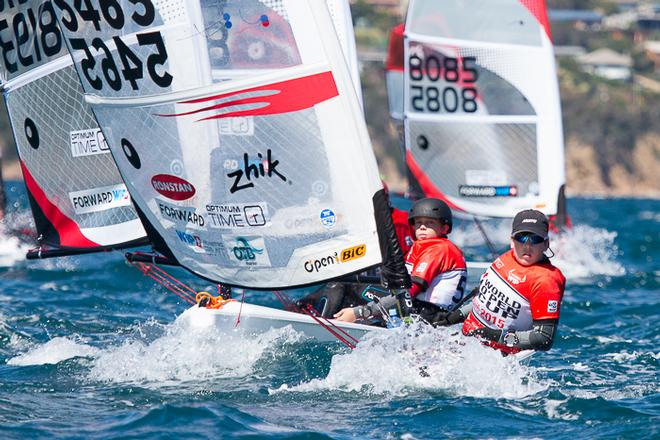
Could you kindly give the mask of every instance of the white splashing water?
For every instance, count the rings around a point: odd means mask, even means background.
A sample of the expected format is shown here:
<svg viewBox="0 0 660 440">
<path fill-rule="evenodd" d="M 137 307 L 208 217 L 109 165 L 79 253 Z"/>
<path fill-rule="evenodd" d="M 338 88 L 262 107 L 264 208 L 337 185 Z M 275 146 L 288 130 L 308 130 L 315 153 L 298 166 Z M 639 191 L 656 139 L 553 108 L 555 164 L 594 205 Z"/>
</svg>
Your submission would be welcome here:
<svg viewBox="0 0 660 440">
<path fill-rule="evenodd" d="M 0 230 L 0 267 L 7 267 L 12 266 L 18 262 L 24 260 L 26 252 L 30 249 L 31 246 L 23 242 L 14 236 L 9 235 Z"/>
<path fill-rule="evenodd" d="M 266 355 L 286 344 L 299 342 L 303 336 L 289 328 L 268 331 L 257 336 L 244 335 L 242 331 L 218 332 L 209 332 L 207 328 L 202 329 L 181 325 L 176 322 L 163 328 L 164 334 L 153 341 L 129 340 L 119 346 L 102 350 L 94 360 L 92 368 L 89 374 L 89 379 L 110 382 L 140 383 L 144 385 L 162 386 L 178 382 L 214 378 L 244 377 L 253 372 L 256 363 Z"/>
<path fill-rule="evenodd" d="M 588 278 L 599 275 L 614 276 L 620 276 L 625 274 L 625 269 L 616 259 L 618 252 L 618 248 L 614 241 L 618 233 L 608 231 L 604 229 L 591 227 L 586 225 L 577 225 L 558 236 L 551 237 L 551 249 L 556 253 L 552 263 L 560 268 L 566 277 L 570 279 Z"/>
<path fill-rule="evenodd" d="M 515 399 L 538 393 L 548 387 L 535 379 L 533 368 L 521 364 L 513 357 L 502 357 L 498 351 L 485 347 L 475 339 L 462 337 L 455 329 L 433 328 L 421 325 L 413 325 L 406 328 L 400 328 L 387 332 L 373 332 L 364 337 L 354 350 L 333 357 L 329 374 L 324 378 L 294 385 L 284 385 L 270 393 L 334 391 L 352 392 L 356 391 L 373 394 L 403 395 L 420 390 L 442 391 L 461 396 L 506 398 Z"/>
<path fill-rule="evenodd" d="M 618 233 L 599 228 L 595 228 L 587 225 L 577 225 L 559 235 L 551 234 L 551 248 L 555 254 L 552 260 L 555 265 L 560 268 L 568 279 L 577 279 L 590 278 L 596 276 L 618 276 L 625 275 L 625 269 L 616 259 L 618 255 L 618 246 L 614 243 Z M 483 223 L 484 230 L 491 241 L 498 249 L 506 249 L 510 239 L 510 220 L 490 220 Z M 452 241 L 460 247 L 483 246 L 485 242 L 483 236 L 475 225 L 454 229 L 451 236 Z M 491 257 L 487 256 L 486 260 L 491 261 Z"/>
<path fill-rule="evenodd" d="M 82 342 L 79 337 L 75 336 L 71 338 L 57 337 L 52 339 L 46 343 L 37 346 L 31 349 L 26 353 L 12 358 L 7 361 L 8 365 L 20 366 L 56 364 L 65 360 L 77 357 L 90 357 L 96 355 L 99 350 Z"/>
<path fill-rule="evenodd" d="M 660 212 L 650 211 L 642 211 L 638 214 L 638 218 L 642 220 L 652 220 L 656 222 L 660 222 Z"/>
</svg>

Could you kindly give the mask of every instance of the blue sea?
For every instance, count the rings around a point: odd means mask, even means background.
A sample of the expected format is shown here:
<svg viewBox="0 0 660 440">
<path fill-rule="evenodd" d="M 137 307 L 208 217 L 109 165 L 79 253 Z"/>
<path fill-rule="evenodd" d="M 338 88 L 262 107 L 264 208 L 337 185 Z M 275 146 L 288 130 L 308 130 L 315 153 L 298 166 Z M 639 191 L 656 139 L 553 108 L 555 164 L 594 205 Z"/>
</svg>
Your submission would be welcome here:
<svg viewBox="0 0 660 440">
<path fill-rule="evenodd" d="M 270 439 L 337 438 L 429 439 L 446 438 L 660 438 L 660 200 L 569 198 L 574 229 L 552 241 L 555 262 L 568 278 L 558 338 L 551 352 L 537 354 L 523 364 L 459 335 L 455 329 L 401 329 L 369 335 L 353 350 L 336 343 L 317 344 L 285 328 L 249 338 L 236 333 L 201 333 L 181 327 L 175 319 L 189 306 L 125 263 L 121 252 L 32 261 L 22 258 L 27 246 L 6 232 L 30 222 L 23 184 L 11 183 L 8 188 L 9 210 L 0 239 L 0 439 L 49 438 L 257 438 Z M 489 259 L 479 231 L 469 222 L 457 224 L 452 237 L 473 259 Z M 506 249 L 509 223 L 493 220 L 484 226 L 499 249 Z M 273 294 L 246 291 L 246 301 L 276 307 L 280 304 Z M 200 291 L 213 287 L 176 268 L 171 273 Z M 428 378 L 418 375 L 421 363 L 427 365 Z M 472 273 L 472 286 L 479 275 Z"/>
</svg>

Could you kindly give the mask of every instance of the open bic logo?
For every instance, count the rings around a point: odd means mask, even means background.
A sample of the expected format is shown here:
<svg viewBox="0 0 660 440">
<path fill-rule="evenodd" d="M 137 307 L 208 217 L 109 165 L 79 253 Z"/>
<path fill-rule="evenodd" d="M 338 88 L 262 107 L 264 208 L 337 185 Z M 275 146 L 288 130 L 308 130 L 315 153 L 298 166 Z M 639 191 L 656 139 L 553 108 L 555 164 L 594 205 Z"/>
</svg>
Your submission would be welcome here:
<svg viewBox="0 0 660 440">
<path fill-rule="evenodd" d="M 356 246 L 342 250 L 340 256 L 340 260 L 342 263 L 345 262 L 363 257 L 366 253 L 366 244 L 363 244 Z"/>
</svg>

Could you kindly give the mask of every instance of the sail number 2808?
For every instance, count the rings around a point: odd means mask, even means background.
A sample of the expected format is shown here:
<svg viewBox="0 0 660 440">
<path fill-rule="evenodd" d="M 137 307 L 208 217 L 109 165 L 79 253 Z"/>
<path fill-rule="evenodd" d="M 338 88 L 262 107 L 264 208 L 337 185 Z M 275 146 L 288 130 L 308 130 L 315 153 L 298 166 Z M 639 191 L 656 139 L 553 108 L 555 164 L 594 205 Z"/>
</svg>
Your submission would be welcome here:
<svg viewBox="0 0 660 440">
<path fill-rule="evenodd" d="M 477 90 L 473 86 L 478 78 L 478 72 L 476 68 L 476 58 L 472 57 L 453 58 L 449 57 L 438 57 L 434 55 L 428 55 L 423 58 L 415 53 L 408 58 L 409 76 L 411 82 L 410 91 L 411 106 L 415 111 L 436 113 L 440 112 L 453 113 L 457 112 L 472 113 L 476 112 L 478 108 L 477 99 Z M 425 80 L 424 84 L 420 83 Z"/>
</svg>

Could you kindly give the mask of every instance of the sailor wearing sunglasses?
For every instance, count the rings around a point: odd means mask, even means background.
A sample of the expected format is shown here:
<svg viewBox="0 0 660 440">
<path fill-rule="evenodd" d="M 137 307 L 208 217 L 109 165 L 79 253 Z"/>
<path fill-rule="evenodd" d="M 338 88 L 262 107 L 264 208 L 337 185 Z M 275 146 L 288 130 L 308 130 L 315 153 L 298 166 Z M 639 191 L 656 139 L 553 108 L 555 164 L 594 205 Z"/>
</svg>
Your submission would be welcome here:
<svg viewBox="0 0 660 440">
<path fill-rule="evenodd" d="M 544 214 L 535 210 L 525 210 L 518 213 L 513 220 L 511 239 L 511 250 L 497 258 L 481 278 L 478 291 L 472 301 L 449 315 L 445 325 L 460 322 L 467 316 L 463 325 L 463 334 L 481 337 L 485 343 L 506 353 L 514 353 L 528 349 L 548 351 L 553 343 L 559 318 L 561 301 L 565 286 L 565 278 L 559 269 L 552 265 L 545 253 L 549 249 L 548 220 Z"/>
</svg>

